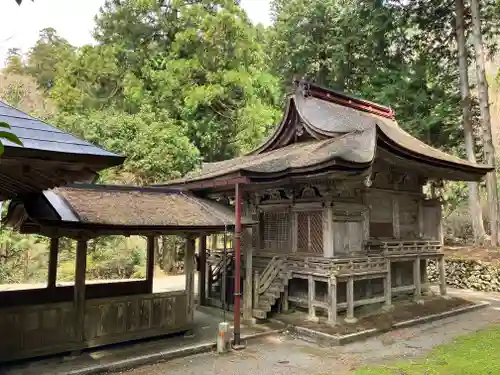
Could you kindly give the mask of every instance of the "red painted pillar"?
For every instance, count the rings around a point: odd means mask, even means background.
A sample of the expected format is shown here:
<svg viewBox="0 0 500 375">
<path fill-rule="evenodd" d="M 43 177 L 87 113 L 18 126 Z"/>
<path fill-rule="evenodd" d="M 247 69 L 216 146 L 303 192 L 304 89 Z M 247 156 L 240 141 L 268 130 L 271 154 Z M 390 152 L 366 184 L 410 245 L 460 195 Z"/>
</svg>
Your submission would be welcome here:
<svg viewBox="0 0 500 375">
<path fill-rule="evenodd" d="M 241 299 L 240 283 L 241 283 L 241 218 L 241 206 L 242 202 L 241 191 L 241 186 L 237 183 L 235 186 L 235 231 L 234 235 L 235 255 L 235 274 L 234 283 L 235 281 L 234 290 L 234 346 L 240 346 L 240 321 Z"/>
</svg>

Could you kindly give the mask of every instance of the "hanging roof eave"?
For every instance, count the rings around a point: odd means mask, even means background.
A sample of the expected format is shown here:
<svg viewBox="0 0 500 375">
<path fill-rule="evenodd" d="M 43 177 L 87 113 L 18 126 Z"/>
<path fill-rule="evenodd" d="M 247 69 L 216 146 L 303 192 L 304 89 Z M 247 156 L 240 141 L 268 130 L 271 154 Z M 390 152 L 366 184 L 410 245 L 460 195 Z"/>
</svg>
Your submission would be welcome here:
<svg viewBox="0 0 500 375">
<path fill-rule="evenodd" d="M 47 235 L 51 233 L 74 236 L 79 233 L 96 235 L 119 234 L 123 235 L 138 234 L 146 235 L 156 233 L 167 234 L 190 233 L 214 233 L 226 229 L 234 229 L 235 219 L 233 208 L 211 200 L 199 198 L 181 190 L 123 186 L 89 185 L 79 184 L 14 199 L 10 204 L 7 215 L 3 220 L 4 224 L 20 231 Z M 254 221 L 247 217 L 242 217 L 242 226 L 255 225 Z"/>
<path fill-rule="evenodd" d="M 361 99 L 349 96 L 314 84 L 301 82 L 294 93 L 288 96 L 284 115 L 276 130 L 263 144 L 247 155 L 225 161 L 205 164 L 200 173 L 188 175 L 183 178 L 165 183 L 158 186 L 182 186 L 188 189 L 210 189 L 222 184 L 229 185 L 234 177 L 247 178 L 249 183 L 258 183 L 261 178 L 278 180 L 292 177 L 296 174 L 323 172 L 323 166 L 330 166 L 332 174 L 339 165 L 361 172 L 366 171 L 374 161 L 378 148 L 386 150 L 395 155 L 399 161 L 418 167 L 424 177 L 435 177 L 440 175 L 450 180 L 479 181 L 487 173 L 493 170 L 491 166 L 472 163 L 447 154 L 420 141 L 403 130 L 397 123 L 392 109 Z M 259 171 L 265 165 L 272 165 L 271 161 L 278 162 L 280 157 L 282 164 L 287 164 L 288 150 L 294 149 L 294 144 L 305 149 L 313 160 L 309 163 L 304 158 L 299 168 L 283 167 L 278 164 L 266 171 Z M 354 140 L 348 145 L 339 146 L 341 151 L 332 148 L 332 155 L 318 162 L 316 154 L 328 140 L 342 139 L 350 136 Z M 307 141 L 295 143 L 294 138 L 304 131 L 319 145 L 317 150 Z M 292 150 L 292 159 L 297 156 L 296 152 Z M 283 156 L 277 156 L 281 151 Z"/>
</svg>

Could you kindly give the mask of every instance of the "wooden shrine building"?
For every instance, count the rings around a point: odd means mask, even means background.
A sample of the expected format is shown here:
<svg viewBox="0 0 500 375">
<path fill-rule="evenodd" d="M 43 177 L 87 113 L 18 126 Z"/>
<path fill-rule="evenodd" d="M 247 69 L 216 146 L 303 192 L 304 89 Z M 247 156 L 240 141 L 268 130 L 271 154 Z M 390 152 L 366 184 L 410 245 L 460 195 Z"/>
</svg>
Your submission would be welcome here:
<svg viewBox="0 0 500 375">
<path fill-rule="evenodd" d="M 5 141 L 5 152 L 0 157 L 0 200 L 11 200 L 8 212 L 2 223 L 25 233 L 34 233 L 50 237 L 50 250 L 47 288 L 5 291 L 0 294 L 0 362 L 66 352 L 108 344 L 184 331 L 192 326 L 194 302 L 194 240 L 197 236 L 234 228 L 235 217 L 231 209 L 210 200 L 199 198 L 178 189 L 167 189 L 87 185 L 67 185 L 73 182 L 92 182 L 100 170 L 122 164 L 125 158 L 95 146 L 0 102 L 0 120 L 8 123 L 23 143 L 23 148 Z M 147 238 L 147 280 L 85 285 L 87 242 L 95 237 L 107 235 L 140 235 Z M 184 291 L 152 294 L 153 255 L 154 235 L 176 234 L 186 237 L 186 287 Z M 74 285 L 58 286 L 56 281 L 59 240 L 62 236 L 77 240 Z M 244 226 L 253 222 L 241 218 L 237 223 Z"/>
<path fill-rule="evenodd" d="M 191 328 L 194 323 L 194 263 L 195 237 L 234 228 L 234 214 L 231 209 L 213 201 L 192 196 L 192 194 L 174 190 L 120 186 L 83 185 L 79 184 L 54 189 L 12 200 L 4 222 L 22 233 L 41 234 L 51 239 L 47 288 L 0 292 L 0 361 L 71 351 L 115 343 L 185 331 Z M 92 284 L 85 285 L 86 256 L 88 240 L 107 235 L 139 235 L 147 238 L 147 275 L 145 280 Z M 186 236 L 185 264 L 186 290 L 152 294 L 155 236 L 172 234 Z M 56 286 L 58 244 L 61 237 L 77 240 L 75 279 L 75 286 Z M 251 225 L 251 221 L 243 218 L 242 226 Z"/>
<path fill-rule="evenodd" d="M 394 295 L 409 294 L 418 300 L 427 286 L 426 267 L 428 259 L 439 262 L 441 294 L 446 294 L 442 246 L 441 219 L 441 201 L 426 196 L 422 188 L 430 180 L 452 180 L 479 181 L 493 168 L 471 163 L 424 144 L 399 127 L 392 109 L 305 82 L 298 82 L 294 93 L 288 97 L 285 113 L 274 134 L 260 147 L 248 155 L 220 162 L 204 164 L 200 171 L 160 186 L 186 189 L 200 197 L 231 200 L 258 223 L 242 235 L 244 265 L 242 269 L 243 313 L 245 319 L 264 318 L 278 307 L 285 311 L 291 303 L 307 308 L 309 319 L 316 320 L 318 312 L 324 312 L 330 324 L 336 324 L 339 311 L 346 311 L 346 322 L 355 322 L 355 308 L 366 304 L 382 304 L 390 308 Z M 201 302 L 210 303 L 210 297 L 218 293 L 216 282 L 220 277 L 211 275 L 203 291 L 207 298 Z M 208 265 L 209 273 L 221 273 L 220 263 Z"/>
</svg>

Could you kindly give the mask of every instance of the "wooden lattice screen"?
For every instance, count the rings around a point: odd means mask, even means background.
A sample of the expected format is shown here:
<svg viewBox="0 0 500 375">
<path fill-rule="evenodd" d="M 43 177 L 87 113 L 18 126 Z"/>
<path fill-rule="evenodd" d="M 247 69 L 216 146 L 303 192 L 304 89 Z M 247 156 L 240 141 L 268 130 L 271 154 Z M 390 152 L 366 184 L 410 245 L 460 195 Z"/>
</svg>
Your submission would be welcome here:
<svg viewBox="0 0 500 375">
<path fill-rule="evenodd" d="M 310 211 L 308 212 L 298 212 L 297 217 L 297 252 L 323 253 L 323 236 L 322 213 L 321 211 Z"/>
<path fill-rule="evenodd" d="M 290 227 L 290 216 L 287 210 L 281 211 L 268 211 L 263 213 L 263 228 L 264 248 L 268 249 L 285 251 L 289 251 Z"/>
</svg>

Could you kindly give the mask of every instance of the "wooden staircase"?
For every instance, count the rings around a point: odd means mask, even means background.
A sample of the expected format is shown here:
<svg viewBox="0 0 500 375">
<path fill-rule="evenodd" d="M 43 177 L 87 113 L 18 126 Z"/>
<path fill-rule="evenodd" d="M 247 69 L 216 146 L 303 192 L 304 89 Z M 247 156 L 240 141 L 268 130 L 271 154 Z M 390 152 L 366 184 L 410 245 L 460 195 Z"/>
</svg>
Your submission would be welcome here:
<svg viewBox="0 0 500 375">
<path fill-rule="evenodd" d="M 286 303 L 289 278 L 284 259 L 278 256 L 274 256 L 261 273 L 259 270 L 259 264 L 258 262 L 254 268 L 253 306 L 252 314 L 255 318 L 262 319 L 266 319 L 268 314 L 277 303 Z"/>
<path fill-rule="evenodd" d="M 224 293 L 223 286 L 224 280 L 224 275 L 229 275 L 234 267 L 234 261 L 232 249 L 228 249 L 225 258 L 223 255 L 223 251 L 217 250 L 211 250 L 208 254 L 207 261 L 209 266 L 208 269 L 208 297 L 219 299 L 228 297 L 223 297 Z M 226 288 L 231 288 L 230 284 L 226 283 Z"/>
</svg>

